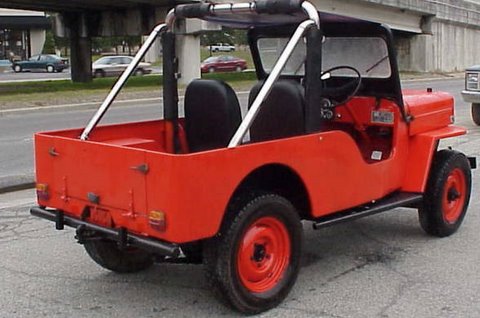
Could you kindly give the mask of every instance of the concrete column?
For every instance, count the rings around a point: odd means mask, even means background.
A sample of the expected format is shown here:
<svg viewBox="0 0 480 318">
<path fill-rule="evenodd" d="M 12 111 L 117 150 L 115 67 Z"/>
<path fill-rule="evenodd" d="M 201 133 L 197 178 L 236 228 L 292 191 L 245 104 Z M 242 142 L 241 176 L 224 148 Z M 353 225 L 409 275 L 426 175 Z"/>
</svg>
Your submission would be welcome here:
<svg viewBox="0 0 480 318">
<path fill-rule="evenodd" d="M 162 47 L 160 37 L 154 42 L 154 43 L 151 48 L 147 51 L 145 58 L 145 62 L 153 63 L 158 61 L 161 59 L 162 55 Z M 144 35 L 143 40 L 144 40 L 148 37 Z"/>
<path fill-rule="evenodd" d="M 176 37 L 176 46 L 177 56 L 179 60 L 179 73 L 182 75 L 179 79 L 179 84 L 188 84 L 193 80 L 201 77 L 200 64 L 200 37 L 193 35 L 181 35 Z"/>
<path fill-rule="evenodd" d="M 86 23 L 87 19 L 86 15 L 82 13 L 65 13 L 63 16 L 63 21 L 68 31 L 70 40 L 71 52 L 71 57 L 70 61 L 71 65 L 71 77 L 73 82 L 92 82 L 92 55 L 91 51 L 92 45 L 92 41 L 88 31 L 88 24 Z"/>
<path fill-rule="evenodd" d="M 432 41 L 434 36 L 427 34 L 413 36 L 410 42 L 411 49 L 410 50 L 410 56 L 411 70 L 419 72 L 431 72 L 436 71 L 434 64 L 435 64 L 435 58 L 434 54 Z"/>
<path fill-rule="evenodd" d="M 200 20 L 195 19 L 183 20 L 183 19 L 177 22 L 177 34 L 181 34 L 176 36 L 176 54 L 179 61 L 178 72 L 180 73 L 179 84 L 187 84 L 193 80 L 201 77 L 200 64 L 200 38 L 197 33 L 202 29 L 202 24 Z"/>
<path fill-rule="evenodd" d="M 71 36 L 71 77 L 73 82 L 92 82 L 92 56 L 91 52 L 92 46 L 92 42 L 90 37 L 77 37 Z"/>
</svg>

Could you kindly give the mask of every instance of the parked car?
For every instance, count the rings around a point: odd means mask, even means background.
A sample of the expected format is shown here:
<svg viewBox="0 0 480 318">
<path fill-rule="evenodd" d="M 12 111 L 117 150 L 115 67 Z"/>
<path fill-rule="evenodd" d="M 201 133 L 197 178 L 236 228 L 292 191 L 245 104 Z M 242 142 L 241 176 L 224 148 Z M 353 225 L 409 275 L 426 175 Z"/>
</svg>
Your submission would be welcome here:
<svg viewBox="0 0 480 318">
<path fill-rule="evenodd" d="M 211 45 L 209 46 L 209 50 L 213 52 L 230 52 L 235 51 L 235 47 L 236 46 L 225 43 L 216 43 L 218 44 Z"/>
<path fill-rule="evenodd" d="M 203 61 L 201 65 L 201 72 L 204 73 L 223 72 L 234 71 L 241 72 L 247 68 L 247 64 L 246 60 L 239 58 L 231 56 L 212 56 Z"/>
<path fill-rule="evenodd" d="M 7 59 L 3 59 L 5 60 L 0 60 L 0 73 L 6 72 L 12 69 L 12 63 Z"/>
<path fill-rule="evenodd" d="M 92 67 L 93 77 L 117 76 L 121 74 L 128 66 L 132 61 L 134 57 L 128 56 L 106 56 L 99 59 L 93 63 Z M 150 74 L 152 71 L 150 63 L 141 62 L 137 68 L 134 74 L 138 76 L 139 75 Z"/>
<path fill-rule="evenodd" d="M 473 121 L 476 125 L 480 125 L 480 65 L 476 65 L 466 69 L 465 74 L 465 88 L 462 92 L 462 96 L 465 102 L 471 103 L 471 112 Z"/>
<path fill-rule="evenodd" d="M 13 70 L 17 73 L 25 71 L 39 71 L 44 70 L 50 73 L 57 72 L 61 72 L 69 67 L 68 59 L 59 57 L 59 56 L 51 54 L 41 54 L 39 55 L 35 55 L 27 60 L 21 61 L 15 61 L 12 66 Z"/>
</svg>

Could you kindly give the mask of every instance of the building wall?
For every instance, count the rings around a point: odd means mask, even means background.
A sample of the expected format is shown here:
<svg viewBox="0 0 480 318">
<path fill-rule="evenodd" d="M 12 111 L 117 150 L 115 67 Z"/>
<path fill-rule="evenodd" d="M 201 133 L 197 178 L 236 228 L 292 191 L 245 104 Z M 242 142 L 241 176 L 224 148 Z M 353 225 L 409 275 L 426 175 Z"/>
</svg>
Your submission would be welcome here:
<svg viewBox="0 0 480 318">
<path fill-rule="evenodd" d="M 405 71 L 426 72 L 453 72 L 462 71 L 466 68 L 475 64 L 480 64 L 480 56 L 476 53 L 480 51 L 480 29 L 445 21 L 436 21 L 432 23 L 432 34 L 409 35 L 397 35 L 396 40 L 398 55 L 400 69 Z"/>
<path fill-rule="evenodd" d="M 23 59 L 42 52 L 46 36 L 45 28 L 31 27 L 28 22 L 29 19 L 38 19 L 38 17 L 45 17 L 45 12 L 6 9 L 0 8 L 0 28 L 8 31 L 4 34 L 15 35 L 15 40 L 10 39 L 10 41 L 0 38 L 0 42 L 2 42 L 3 46 L 0 50 L 0 54 L 5 58 Z M 8 23 L 12 23 L 17 19 L 27 20 L 24 24 L 3 25 L 8 19 Z M 4 45 L 7 41 L 9 45 Z"/>
</svg>

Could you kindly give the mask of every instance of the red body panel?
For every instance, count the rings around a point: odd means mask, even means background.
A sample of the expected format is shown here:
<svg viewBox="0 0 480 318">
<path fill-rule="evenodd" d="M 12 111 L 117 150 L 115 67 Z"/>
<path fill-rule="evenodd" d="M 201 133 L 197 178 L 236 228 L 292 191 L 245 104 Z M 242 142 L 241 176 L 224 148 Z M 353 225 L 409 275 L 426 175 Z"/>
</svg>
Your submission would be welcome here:
<svg viewBox="0 0 480 318">
<path fill-rule="evenodd" d="M 444 124 L 444 128 L 414 136 L 412 129 L 422 131 L 427 126 L 423 122 L 427 116 L 416 126 L 404 122 L 397 106 L 390 101 L 382 100 L 378 103 L 374 98 L 356 98 L 347 105 L 338 108 L 339 118 L 318 133 L 297 137 L 244 145 L 233 149 L 224 149 L 188 154 L 169 154 L 165 148 L 166 124 L 160 121 L 98 127 L 86 142 L 77 138 L 81 131 L 75 130 L 37 134 L 35 138 L 37 183 L 48 184 L 50 200 L 39 200 L 40 205 L 61 209 L 70 215 L 80 217 L 86 206 L 90 208 L 90 221 L 113 227 L 124 227 L 135 233 L 178 243 L 196 240 L 212 236 L 217 233 L 227 205 L 237 187 L 252 171 L 269 164 L 280 164 L 288 167 L 298 175 L 308 191 L 312 218 L 323 216 L 381 198 L 397 190 L 422 192 L 436 139 L 461 134 L 464 130 Z M 150 228 L 147 216 L 150 211 L 165 212 L 166 228 L 164 233 Z M 373 120 L 373 111 L 391 114 L 392 121 L 377 122 Z M 387 141 L 370 133 L 376 127 L 389 132 Z M 431 110 L 425 105 L 421 110 L 410 103 L 410 110 L 416 110 L 418 117 Z M 370 159 L 376 151 L 382 153 L 381 159 Z M 352 130 L 364 129 L 360 139 Z M 92 201 L 92 194 L 99 199 L 98 203 Z"/>
<path fill-rule="evenodd" d="M 454 107 L 453 109 L 454 99 L 450 94 L 442 92 L 431 93 L 411 90 L 406 90 L 404 93 L 404 102 L 408 114 L 413 117 L 413 121 L 411 122 L 409 132 L 411 136 L 421 133 L 435 130 L 446 126 L 453 123 Z"/>
</svg>

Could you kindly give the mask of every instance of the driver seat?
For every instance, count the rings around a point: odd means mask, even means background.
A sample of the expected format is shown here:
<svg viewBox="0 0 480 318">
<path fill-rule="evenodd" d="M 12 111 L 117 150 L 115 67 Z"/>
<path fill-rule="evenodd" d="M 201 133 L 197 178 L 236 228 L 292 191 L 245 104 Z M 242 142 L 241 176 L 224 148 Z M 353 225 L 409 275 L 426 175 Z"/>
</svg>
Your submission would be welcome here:
<svg viewBox="0 0 480 318">
<path fill-rule="evenodd" d="M 305 91 L 303 86 L 298 82 L 291 80 L 279 80 L 273 84 L 271 92 L 264 101 L 256 118 L 250 128 L 250 141 L 257 142 L 297 136 L 305 133 Z M 250 108 L 258 94 L 264 83 L 263 81 L 256 84 L 251 90 L 249 97 L 249 108 Z"/>
</svg>

